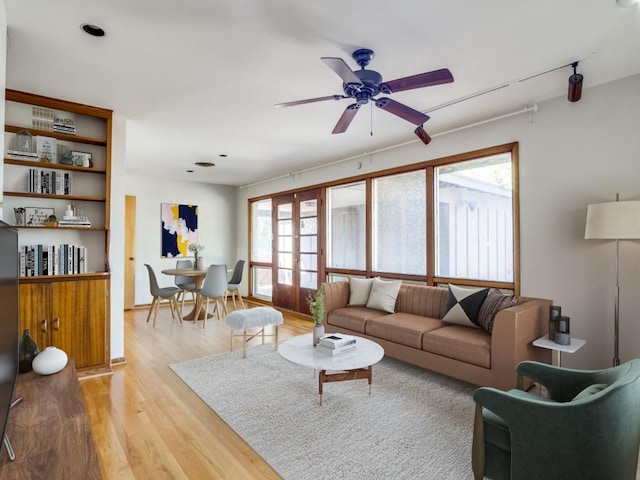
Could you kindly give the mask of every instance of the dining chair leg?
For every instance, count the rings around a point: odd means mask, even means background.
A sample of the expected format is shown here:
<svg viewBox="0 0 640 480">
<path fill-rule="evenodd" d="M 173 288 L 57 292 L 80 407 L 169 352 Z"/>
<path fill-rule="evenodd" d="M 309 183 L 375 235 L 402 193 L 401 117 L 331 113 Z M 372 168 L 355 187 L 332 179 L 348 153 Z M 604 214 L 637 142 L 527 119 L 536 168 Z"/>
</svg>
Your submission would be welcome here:
<svg viewBox="0 0 640 480">
<path fill-rule="evenodd" d="M 182 322 L 183 324 L 182 313 L 182 312 L 178 307 L 177 297 L 176 296 L 172 296 L 172 298 L 178 318 L 181 324 Z"/>
<path fill-rule="evenodd" d="M 206 299 L 205 308 L 203 314 L 203 329 L 205 328 L 206 324 L 206 319 L 207 321 L 209 307 L 210 299 L 208 296 Z M 197 316 L 196 319 L 197 321 Z"/>
<path fill-rule="evenodd" d="M 237 292 L 238 296 L 241 306 L 242 309 L 244 309 L 246 308 L 244 304 L 242 296 L 239 290 Z"/>
<path fill-rule="evenodd" d="M 158 311 L 160 302 L 160 298 L 158 297 L 156 297 L 155 305 L 154 318 L 153 323 L 153 327 L 155 328 L 157 320 Z"/>
<path fill-rule="evenodd" d="M 153 311 L 155 303 L 157 298 L 155 297 L 154 297 L 150 306 L 150 307 L 146 321 L 148 323 L 150 319 L 151 315 L 151 314 Z"/>
<path fill-rule="evenodd" d="M 243 358 L 246 358 L 247 342 L 247 329 L 243 330 Z"/>
</svg>

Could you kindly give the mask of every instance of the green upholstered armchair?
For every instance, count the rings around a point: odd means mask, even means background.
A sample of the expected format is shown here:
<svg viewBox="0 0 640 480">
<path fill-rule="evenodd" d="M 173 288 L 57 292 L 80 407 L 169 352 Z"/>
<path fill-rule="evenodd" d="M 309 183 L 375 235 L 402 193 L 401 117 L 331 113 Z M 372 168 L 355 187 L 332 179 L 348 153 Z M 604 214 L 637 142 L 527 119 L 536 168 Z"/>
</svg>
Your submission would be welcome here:
<svg viewBox="0 0 640 480">
<path fill-rule="evenodd" d="M 568 369 L 530 361 L 521 362 L 516 369 L 520 378 L 529 377 L 547 389 L 548 397 L 541 397 L 519 390 L 502 391 L 485 387 L 477 389 L 473 396 L 476 405 L 472 462 L 475 479 L 511 479 L 515 480 L 540 479 L 550 480 L 597 479 L 635 480 L 640 442 L 640 358 L 606 370 L 589 371 Z"/>
</svg>

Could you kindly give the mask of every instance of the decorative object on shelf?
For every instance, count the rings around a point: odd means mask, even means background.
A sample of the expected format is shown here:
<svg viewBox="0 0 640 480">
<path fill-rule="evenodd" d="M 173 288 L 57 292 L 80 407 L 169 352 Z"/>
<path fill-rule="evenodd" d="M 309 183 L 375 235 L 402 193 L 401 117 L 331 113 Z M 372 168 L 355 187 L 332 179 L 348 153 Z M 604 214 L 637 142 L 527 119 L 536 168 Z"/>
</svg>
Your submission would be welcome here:
<svg viewBox="0 0 640 480">
<path fill-rule="evenodd" d="M 25 208 L 23 207 L 16 207 L 18 208 L 14 208 L 15 224 L 17 226 L 24 226 L 26 222 L 25 221 Z"/>
<path fill-rule="evenodd" d="M 48 108 L 39 106 L 32 106 L 32 126 L 34 129 L 46 131 L 53 131 L 54 117 L 54 111 Z"/>
<path fill-rule="evenodd" d="M 33 371 L 41 375 L 49 375 L 54 374 L 62 370 L 67 365 L 68 357 L 65 352 L 53 346 L 47 347 L 34 358 L 32 364 Z"/>
<path fill-rule="evenodd" d="M 76 128 L 73 119 L 67 118 L 55 118 L 53 125 L 53 130 L 54 132 L 70 134 L 71 135 L 76 135 Z"/>
<path fill-rule="evenodd" d="M 57 148 L 58 148 L 57 155 L 58 153 L 58 160 L 60 164 L 69 165 L 74 165 L 74 160 L 73 153 L 69 147 L 65 145 L 59 144 Z"/>
<path fill-rule="evenodd" d="M 57 139 L 52 137 L 42 136 L 36 136 L 37 151 L 39 160 L 45 163 L 57 163 Z"/>
<path fill-rule="evenodd" d="M 550 308 L 550 315 L 549 322 L 548 339 L 555 341 L 555 335 L 557 331 L 558 327 L 557 323 L 559 318 L 561 314 L 561 306 L 552 305 Z"/>
<path fill-rule="evenodd" d="M 32 155 L 36 153 L 35 144 L 33 136 L 29 131 L 24 130 L 16 133 L 16 151 L 18 152 L 27 153 Z"/>
<path fill-rule="evenodd" d="M 325 329 L 323 324 L 324 316 L 324 295 L 322 289 L 317 289 L 319 290 L 309 292 L 307 299 L 309 309 L 314 321 L 313 338 L 313 345 L 316 346 L 321 338 L 325 333 Z"/>
<path fill-rule="evenodd" d="M 56 227 L 58 223 L 57 220 L 57 218 L 54 214 L 50 215 L 44 223 L 44 226 L 51 227 Z"/>
<path fill-rule="evenodd" d="M 71 153 L 73 158 L 73 164 L 76 166 L 80 166 L 88 168 L 93 166 L 92 159 L 92 154 L 87 152 L 72 151 Z"/>
<path fill-rule="evenodd" d="M 161 254 L 162 258 L 186 257 L 190 255 L 188 247 L 198 242 L 198 207 L 195 205 L 190 205 L 161 203 Z"/>
<path fill-rule="evenodd" d="M 19 373 L 26 373 L 32 371 L 32 362 L 39 353 L 40 351 L 37 345 L 31 336 L 29 329 L 25 329 L 19 344 Z"/>
<path fill-rule="evenodd" d="M 44 226 L 45 222 L 50 216 L 55 215 L 55 209 L 48 207 L 25 207 L 25 216 L 26 226 Z"/>
<path fill-rule="evenodd" d="M 633 240 L 640 239 L 640 201 L 619 201 L 619 194 L 616 194 L 616 201 L 588 205 L 585 232 L 585 239 L 592 239 L 615 240 L 616 252 L 616 282 L 614 300 L 614 349 L 613 366 L 620 365 L 619 350 L 619 240 Z"/>
<path fill-rule="evenodd" d="M 194 270 L 206 270 L 206 262 L 204 257 L 200 256 L 200 252 L 205 249 L 204 245 L 197 243 L 189 245 L 188 250 L 194 253 Z"/>
</svg>

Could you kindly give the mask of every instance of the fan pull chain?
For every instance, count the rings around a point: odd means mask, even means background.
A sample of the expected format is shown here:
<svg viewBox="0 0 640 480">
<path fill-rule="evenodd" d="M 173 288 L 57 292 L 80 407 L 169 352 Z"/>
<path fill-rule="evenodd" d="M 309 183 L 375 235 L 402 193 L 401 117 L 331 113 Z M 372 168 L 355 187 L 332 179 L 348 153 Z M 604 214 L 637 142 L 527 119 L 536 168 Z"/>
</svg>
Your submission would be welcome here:
<svg viewBox="0 0 640 480">
<path fill-rule="evenodd" d="M 374 103 L 370 102 L 370 135 L 373 136 L 373 104 Z"/>
</svg>

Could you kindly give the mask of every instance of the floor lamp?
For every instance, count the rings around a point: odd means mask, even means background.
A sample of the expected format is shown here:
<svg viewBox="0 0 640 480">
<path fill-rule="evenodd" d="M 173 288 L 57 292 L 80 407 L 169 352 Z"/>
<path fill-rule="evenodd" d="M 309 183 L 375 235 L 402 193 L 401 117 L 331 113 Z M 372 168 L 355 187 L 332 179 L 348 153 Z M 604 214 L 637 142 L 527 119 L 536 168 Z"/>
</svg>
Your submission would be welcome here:
<svg viewBox="0 0 640 480">
<path fill-rule="evenodd" d="M 613 366 L 620 365 L 619 350 L 619 240 L 624 239 L 631 240 L 640 239 L 640 201 L 619 201 L 619 195 L 616 193 L 616 202 L 611 202 L 588 205 L 585 233 L 585 239 L 599 239 L 616 240 L 616 277 L 614 319 L 614 351 Z"/>
</svg>

